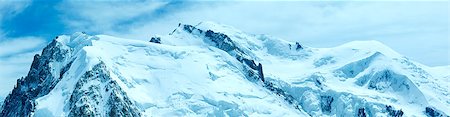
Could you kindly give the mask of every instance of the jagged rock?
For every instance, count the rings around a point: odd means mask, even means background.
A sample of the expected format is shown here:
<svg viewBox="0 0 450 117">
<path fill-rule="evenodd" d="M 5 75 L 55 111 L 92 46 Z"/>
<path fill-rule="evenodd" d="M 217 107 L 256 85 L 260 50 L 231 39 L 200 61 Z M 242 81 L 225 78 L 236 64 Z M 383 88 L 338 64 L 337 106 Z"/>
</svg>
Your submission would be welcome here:
<svg viewBox="0 0 450 117">
<path fill-rule="evenodd" d="M 255 60 L 250 60 L 246 58 L 243 58 L 242 62 L 243 60 L 243 64 L 244 63 L 250 67 L 251 68 L 255 70 L 257 69 L 257 67 L 254 61 Z"/>
<path fill-rule="evenodd" d="M 432 107 L 426 107 L 425 110 L 425 114 L 429 117 L 449 117 L 449 116 L 444 114 L 443 112 L 439 111 Z"/>
<path fill-rule="evenodd" d="M 392 78 L 393 80 L 393 73 L 391 71 L 387 70 L 380 72 L 380 76 L 370 82 L 369 83 L 369 89 L 382 90 L 388 87 L 388 86 L 384 85 L 387 84 L 384 82 L 387 82 L 391 80 Z M 382 83 L 379 83 L 380 82 Z"/>
<path fill-rule="evenodd" d="M 213 30 L 207 30 L 204 34 L 204 36 L 211 40 L 213 42 L 214 42 L 216 47 L 220 49 L 229 53 L 231 53 L 231 51 L 240 51 L 238 52 L 244 54 L 240 49 L 236 47 L 230 37 L 225 34 L 212 31 Z M 248 77 L 255 77 L 256 75 L 256 79 L 258 79 L 264 81 L 264 76 L 262 70 L 262 65 L 260 64 L 257 66 L 254 60 L 249 59 L 242 56 L 243 55 L 235 54 L 236 59 L 242 62 L 246 65 L 252 69 L 248 71 Z M 186 31 L 190 33 L 191 33 L 195 30 L 196 30 L 200 33 L 205 32 L 199 29 L 198 29 L 191 25 L 184 25 L 183 28 Z M 253 70 L 255 70 L 256 70 L 257 74 Z"/>
<path fill-rule="evenodd" d="M 422 83 L 414 82 L 416 73 L 427 72 L 422 70 L 405 66 L 398 66 L 395 61 L 375 53 L 373 57 L 364 58 L 374 52 L 351 46 L 330 52 L 324 49 L 316 48 L 305 48 L 297 42 L 295 46 L 289 42 L 279 42 L 270 38 L 253 38 L 254 36 L 231 30 L 224 26 L 209 28 L 203 25 L 192 26 L 179 24 L 179 28 L 167 36 L 162 36 L 163 40 L 170 39 L 168 45 L 158 46 L 148 46 L 148 42 L 126 41 L 99 35 L 99 40 L 91 41 L 83 33 L 78 33 L 69 39 L 65 35 L 58 38 L 71 49 L 51 49 L 45 50 L 47 54 L 36 55 L 28 76 L 19 79 L 15 88 L 6 101 L 0 116 L 29 116 L 35 111 L 41 115 L 47 113 L 59 116 L 156 116 L 185 116 L 255 116 L 274 115 L 271 113 L 283 112 L 274 116 L 282 116 L 286 113 L 292 114 L 287 116 L 400 116 L 423 116 L 427 115 L 438 116 L 437 112 L 444 114 L 434 108 L 425 108 L 423 113 L 411 112 L 411 109 L 405 109 L 398 103 L 382 102 L 387 101 L 412 102 L 411 106 L 422 108 L 422 103 L 437 105 L 444 108 L 445 104 L 427 103 L 427 99 L 438 99 L 437 102 L 446 101 L 444 96 L 424 98 L 404 94 L 421 94 L 421 90 L 414 86 Z M 358 88 L 362 91 L 375 90 L 382 94 L 386 91 L 394 91 L 392 95 L 367 96 L 372 92 L 355 93 L 347 87 Z M 379 67 L 387 67 L 377 63 L 392 63 L 396 69 L 380 69 L 373 67 L 372 63 Z M 334 82 L 350 86 L 342 87 L 342 90 L 336 90 Z M 340 51 L 344 51 L 345 55 L 355 54 L 351 59 L 338 55 Z M 54 109 L 53 100 L 65 107 L 60 109 Z M 59 79 L 65 77 L 62 81 L 71 81 L 59 83 L 56 88 L 52 89 Z M 189 71 L 193 68 L 206 72 L 205 74 Z M 199 75 L 206 76 L 208 72 L 213 79 L 203 79 Z M 100 52 L 110 49 L 116 51 L 112 54 Z M 448 90 L 436 85 L 437 92 Z M 235 90 L 227 90 L 234 89 L 236 81 L 242 86 Z M 176 93 L 187 93 L 191 96 L 172 95 Z M 267 51 L 275 52 L 280 51 L 287 52 L 282 54 L 274 54 Z M 427 77 L 421 77 L 424 82 L 437 83 L 432 81 L 427 81 Z M 395 110 L 393 106 L 403 108 L 406 113 L 401 110 Z M 8 111 L 9 107 L 18 111 L 16 112 Z M 248 99 L 259 103 L 247 103 Z M 320 60 L 313 63 L 303 64 L 315 60 Z M 406 100 L 401 96 L 416 100 Z M 395 104 L 385 107 L 386 103 Z M 397 89 L 404 91 L 398 94 Z M 162 96 L 158 91 L 164 91 Z M 157 43 L 156 38 L 151 42 Z M 71 57 L 67 58 L 67 51 Z M 317 51 L 321 55 L 314 55 Z M 46 71 L 40 69 L 51 69 Z M 255 83 L 249 85 L 244 83 Z M 178 44 L 186 47 L 179 47 Z M 406 71 L 410 69 L 414 72 Z M 355 80 L 346 80 L 350 78 Z"/>
<path fill-rule="evenodd" d="M 236 47 L 228 36 L 222 33 L 217 33 L 211 30 L 207 30 L 209 31 L 206 31 L 205 36 L 211 39 L 212 41 L 216 43 L 216 47 L 218 47 L 218 48 L 228 52 L 229 51 L 234 50 Z"/>
<path fill-rule="evenodd" d="M 76 84 L 76 88 L 73 92 L 69 102 L 70 102 L 70 111 L 69 115 L 74 117 L 79 116 L 103 116 L 107 115 L 112 116 L 140 116 L 140 112 L 128 98 L 116 82 L 112 80 L 106 68 L 105 64 L 102 62 L 93 67 L 91 71 L 86 72 Z M 110 110 L 100 110 L 96 107 L 110 107 Z M 105 105 L 101 105 L 103 100 L 107 100 L 107 103 Z M 101 84 L 107 84 L 103 88 Z M 87 89 L 83 89 L 83 87 L 87 87 Z M 109 96 L 107 97 L 101 97 L 103 96 Z"/>
<path fill-rule="evenodd" d="M 196 28 L 194 26 L 190 25 L 185 25 L 184 24 L 183 29 L 190 33 L 192 33 L 192 31 Z"/>
<path fill-rule="evenodd" d="M 110 81 L 106 89 L 108 89 L 112 92 L 110 92 L 110 96 L 107 103 L 108 106 L 111 107 L 111 110 L 107 112 L 109 116 L 131 116 L 135 117 L 137 116 L 141 116 L 141 114 L 139 110 L 132 102 L 123 90 L 118 86 L 117 82 L 113 81 Z"/>
<path fill-rule="evenodd" d="M 364 108 L 360 108 L 359 107 L 357 116 L 360 117 L 366 117 L 367 116 Z"/>
<path fill-rule="evenodd" d="M 71 62 L 70 62 L 66 65 L 59 71 L 61 71 L 60 74 L 60 78 L 62 78 L 65 73 L 69 70 L 73 62 L 72 60 Z"/>
<path fill-rule="evenodd" d="M 296 50 L 300 50 L 304 48 L 298 43 L 300 42 L 296 42 Z"/>
<path fill-rule="evenodd" d="M 183 28 L 186 32 L 191 33 L 195 30 L 196 30 L 200 33 L 205 32 L 204 35 L 206 37 L 213 42 L 214 42 L 216 47 L 227 52 L 231 55 L 234 55 L 236 59 L 244 64 L 250 68 L 251 69 L 249 69 L 243 72 L 247 72 L 247 79 L 249 79 L 253 81 L 262 81 L 265 87 L 276 94 L 277 95 L 283 97 L 285 101 L 286 101 L 294 106 L 294 108 L 299 109 L 298 102 L 293 96 L 287 93 L 283 90 L 280 88 L 275 87 L 271 82 L 266 82 L 264 77 L 263 68 L 261 63 L 256 64 L 254 60 L 244 57 L 244 55 L 247 56 L 242 50 L 237 47 L 236 46 L 228 35 L 221 33 L 212 31 L 212 30 L 203 31 L 194 27 L 195 26 L 188 25 L 184 25 Z M 231 51 L 236 51 L 241 54 L 231 54 L 235 52 Z M 298 49 L 302 47 L 297 43 Z"/>
<path fill-rule="evenodd" d="M 322 111 L 323 112 L 327 113 L 331 113 L 332 106 L 331 106 L 334 100 L 334 98 L 330 96 L 321 96 L 320 99 L 320 103 Z"/>
<path fill-rule="evenodd" d="M 265 82 L 263 70 L 263 68 L 261 63 L 259 63 L 257 67 L 257 70 L 259 74 L 259 78 L 264 82 Z"/>
<path fill-rule="evenodd" d="M 150 41 L 148 42 L 151 42 L 161 44 L 161 38 L 159 37 L 152 37 Z"/>
<path fill-rule="evenodd" d="M 402 117 L 404 113 L 403 112 L 402 110 L 395 110 L 392 106 L 388 105 L 386 105 L 386 108 L 385 108 L 389 116 L 394 117 Z"/>
<path fill-rule="evenodd" d="M 61 78 L 62 77 L 54 76 L 52 74 L 51 64 L 54 62 L 60 62 L 66 57 L 69 50 L 63 49 L 61 48 L 61 44 L 54 39 L 49 45 L 45 47 L 41 54 L 42 55 L 35 55 L 29 72 L 27 76 L 18 80 L 16 85 L 12 92 L 8 95 L 4 101 L 3 108 L 0 114 L 0 116 L 30 116 L 30 114 L 34 109 L 35 102 L 34 102 L 36 98 L 47 94 L 51 91 Z"/>
</svg>

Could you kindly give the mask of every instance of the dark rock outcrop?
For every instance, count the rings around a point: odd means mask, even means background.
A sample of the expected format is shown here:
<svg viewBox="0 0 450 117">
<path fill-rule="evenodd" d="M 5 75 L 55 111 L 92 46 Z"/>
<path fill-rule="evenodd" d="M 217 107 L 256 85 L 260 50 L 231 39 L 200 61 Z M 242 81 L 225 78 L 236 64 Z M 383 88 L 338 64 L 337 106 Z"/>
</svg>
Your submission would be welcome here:
<svg viewBox="0 0 450 117">
<path fill-rule="evenodd" d="M 334 100 L 334 98 L 330 96 L 321 96 L 320 99 L 320 104 L 322 111 L 322 112 L 327 113 L 331 113 L 332 106 L 331 106 Z"/>
<path fill-rule="evenodd" d="M 386 108 L 385 108 L 389 116 L 394 117 L 402 117 L 404 113 L 403 112 L 402 110 L 395 110 L 392 106 L 388 105 L 386 105 Z"/>
<path fill-rule="evenodd" d="M 183 25 L 183 29 L 188 32 L 191 33 L 192 33 L 193 30 L 196 29 L 194 26 L 190 25 Z M 179 26 L 180 26 L 180 25 L 179 24 Z"/>
<path fill-rule="evenodd" d="M 152 37 L 150 41 L 149 42 L 161 44 L 161 38 L 159 37 Z"/>
<path fill-rule="evenodd" d="M 260 79 L 264 82 L 265 82 L 263 70 L 262 64 L 260 63 L 259 63 L 256 70 L 258 71 L 259 75 L 258 75 Z"/>
<path fill-rule="evenodd" d="M 246 58 L 244 58 L 243 57 L 242 62 L 247 65 L 251 68 L 253 69 L 257 69 L 257 67 L 254 61 L 255 60 L 250 60 Z"/>
<path fill-rule="evenodd" d="M 59 77 L 64 73 L 60 73 L 65 70 L 64 69 L 59 71 L 59 76 L 53 76 L 51 64 L 54 62 L 62 62 L 67 56 L 69 50 L 63 49 L 61 44 L 54 39 L 49 45 L 45 47 L 41 54 L 42 55 L 35 55 L 30 69 L 27 76 L 21 78 L 17 80 L 17 83 L 12 91 L 6 98 L 2 107 L 3 109 L 0 114 L 0 116 L 4 117 L 17 116 L 30 116 L 31 112 L 33 112 L 35 108 L 35 99 L 42 96 L 48 94 L 52 90 L 62 77 Z M 70 64 L 66 66 L 66 67 L 70 67 Z"/>
<path fill-rule="evenodd" d="M 87 71 L 79 80 L 75 86 L 76 88 L 73 92 L 69 101 L 70 111 L 69 116 L 73 117 L 84 116 L 106 116 L 104 115 L 113 116 L 131 116 L 135 117 L 141 115 L 140 112 L 129 99 L 126 94 L 110 76 L 106 68 L 105 64 L 102 62 L 93 67 L 91 71 Z M 103 111 L 97 107 L 108 108 L 108 110 Z M 107 100 L 106 104 L 101 102 Z M 108 97 L 102 97 L 106 95 Z"/>
<path fill-rule="evenodd" d="M 183 30 L 189 33 L 195 33 L 193 32 L 199 33 L 199 35 L 205 36 L 207 40 L 213 42 L 214 46 L 228 53 L 233 56 L 239 61 L 250 68 L 245 72 L 249 73 L 247 75 L 248 79 L 253 79 L 256 81 L 261 80 L 261 82 L 264 78 L 262 74 L 262 64 L 261 66 L 257 66 L 254 60 L 246 57 L 244 56 L 247 56 L 242 50 L 237 47 L 228 35 L 219 32 L 215 32 L 211 30 L 204 31 L 195 27 L 191 25 L 183 25 Z"/>
<path fill-rule="evenodd" d="M 300 50 L 304 48 L 298 43 L 300 42 L 296 42 L 296 50 Z"/>
<path fill-rule="evenodd" d="M 367 116 L 364 108 L 359 108 L 358 110 L 357 117 L 366 117 Z"/>
<path fill-rule="evenodd" d="M 263 68 L 261 63 L 256 64 L 254 60 L 250 58 L 248 58 L 248 55 L 235 45 L 235 44 L 231 39 L 230 37 L 225 34 L 217 32 L 215 32 L 211 30 L 204 31 L 193 26 L 189 25 L 183 25 L 183 28 L 186 32 L 191 33 L 197 33 L 197 32 L 201 35 L 205 36 L 206 38 L 207 39 L 214 43 L 214 46 L 226 52 L 230 55 L 233 56 L 245 66 L 249 69 L 245 69 L 247 79 L 253 82 L 262 82 L 264 87 L 272 92 L 277 95 L 283 97 L 285 101 L 292 105 L 297 109 L 300 110 L 299 107 L 299 103 L 293 96 L 282 89 L 276 86 L 272 83 L 268 81 L 266 81 L 264 77 Z"/>
<path fill-rule="evenodd" d="M 211 30 L 207 30 L 205 34 L 205 36 L 215 43 L 216 44 L 215 46 L 227 52 L 232 50 L 236 49 L 236 47 L 230 38 L 226 35 L 222 33 L 217 33 Z"/>
<path fill-rule="evenodd" d="M 64 76 L 65 73 L 71 68 L 73 61 L 67 63 L 67 59 L 71 50 L 65 49 L 61 43 L 55 40 L 45 47 L 41 55 L 35 55 L 28 75 L 17 80 L 15 87 L 12 92 L 8 95 L 4 101 L 0 115 L 2 117 L 16 117 L 14 116 L 25 117 L 30 116 L 35 111 L 36 99 L 48 94 Z M 69 110 L 69 116 L 141 116 L 140 112 L 133 104 L 116 82 L 112 80 L 104 64 L 102 63 L 94 66 L 91 71 L 86 72 L 79 81 L 78 81 L 67 105 L 66 105 Z M 52 66 L 62 65 L 61 64 L 65 65 L 60 69 L 56 69 Z M 97 108 L 108 108 L 107 112 Z"/>
<path fill-rule="evenodd" d="M 264 83 L 264 87 L 272 92 L 277 95 L 283 97 L 285 101 L 294 106 L 294 108 L 298 109 L 299 110 L 300 110 L 299 105 L 300 105 L 298 101 L 291 95 L 282 89 L 276 86 L 271 82 L 267 81 L 262 82 Z"/>
<path fill-rule="evenodd" d="M 425 110 L 425 114 L 429 117 L 450 117 L 450 116 L 446 115 L 442 112 L 432 107 L 426 107 Z"/>
</svg>

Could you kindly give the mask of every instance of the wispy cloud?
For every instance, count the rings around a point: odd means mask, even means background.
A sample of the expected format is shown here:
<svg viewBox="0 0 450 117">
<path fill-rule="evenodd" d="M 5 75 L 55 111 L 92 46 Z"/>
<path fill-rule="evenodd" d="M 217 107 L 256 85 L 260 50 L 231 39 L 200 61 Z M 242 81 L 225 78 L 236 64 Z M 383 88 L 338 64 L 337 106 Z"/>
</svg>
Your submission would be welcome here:
<svg viewBox="0 0 450 117">
<path fill-rule="evenodd" d="M 262 34 L 269 34 L 292 41 L 298 41 L 307 45 L 315 47 L 330 47 L 339 45 L 354 40 L 377 40 L 382 42 L 412 59 L 431 66 L 444 65 L 450 65 L 448 25 L 448 1 L 436 1 L 432 2 L 416 1 L 401 1 L 391 2 L 387 1 L 377 2 L 300 2 L 282 2 L 268 1 L 262 2 L 248 1 L 246 2 L 208 2 L 197 2 L 189 4 L 192 7 L 187 7 L 182 10 L 170 13 L 172 15 L 165 15 L 152 20 L 141 25 L 129 28 L 129 32 L 116 34 L 124 37 L 140 39 L 148 39 L 148 35 L 159 34 L 164 34 L 170 32 L 177 23 L 182 23 L 195 24 L 201 21 L 213 21 L 230 25 L 251 33 Z"/>
<path fill-rule="evenodd" d="M 35 37 L 22 37 L 18 38 L 10 39 L 0 42 L 0 48 L 2 48 L 0 51 L 0 57 L 2 57 L 15 56 L 16 54 L 25 53 L 31 51 L 38 50 L 46 44 L 46 41 L 43 39 Z"/>
<path fill-rule="evenodd" d="M 41 48 L 45 45 L 47 41 L 43 39 L 36 37 L 21 37 L 17 38 L 9 39 L 1 41 L 0 42 L 0 80 L 2 81 L 0 87 L 0 100 L 8 94 L 16 83 L 16 79 L 26 76 L 32 61 L 34 55 L 39 53 Z"/>
<path fill-rule="evenodd" d="M 1 57 L 0 60 L 0 72 L 1 70 L 0 77 L 1 82 L 2 80 L 0 87 L 0 96 L 5 97 L 12 89 L 16 83 L 16 80 L 22 77 L 26 76 L 31 65 L 32 60 L 34 55 L 40 52 L 41 51 L 30 51 L 32 52 L 27 52 L 19 54 L 13 55 L 15 56 Z M 2 100 L 1 97 L 0 100 Z"/>
<path fill-rule="evenodd" d="M 10 36 L 13 32 L 18 30 L 11 30 L 14 26 L 12 28 L 11 23 L 24 23 L 20 21 L 15 22 L 16 16 L 20 14 L 25 10 L 31 5 L 31 1 L 22 0 L 24 1 L 0 1 L 0 64 L 0 79 L 2 82 L 0 86 L 0 100 L 2 100 L 12 89 L 17 79 L 21 77 L 26 75 L 28 71 L 33 58 L 34 54 L 38 53 L 40 49 L 44 46 L 47 41 L 39 37 L 23 35 L 24 36 Z M 28 26 L 33 26 L 32 24 Z"/>
<path fill-rule="evenodd" d="M 52 37 L 55 35 L 60 34 L 64 31 L 64 27 L 62 23 L 58 19 L 58 11 L 53 8 L 57 1 L 48 2 L 40 1 L 11 1 L 5 3 L 14 4 L 10 6 L 8 5 L 4 6 L 4 11 L 8 14 L 2 17 L 2 22 L 1 29 L 4 35 L 11 38 L 17 37 L 28 36 Z M 10 7 L 12 6 L 17 6 L 16 9 Z"/>
<path fill-rule="evenodd" d="M 107 33 L 123 31 L 127 31 L 133 25 L 140 23 L 147 22 L 151 22 L 155 15 L 155 14 L 159 14 L 161 8 L 167 7 L 168 2 L 141 1 L 136 2 L 122 1 L 103 2 L 95 1 L 97 2 L 77 1 L 67 1 L 61 2 L 58 6 L 58 10 L 59 10 L 65 13 L 61 15 L 61 20 L 64 21 L 67 27 L 72 30 L 81 30 L 92 33 Z M 139 21 L 142 17 L 146 20 Z"/>
<path fill-rule="evenodd" d="M 17 79 L 27 75 L 28 70 L 31 65 L 34 55 L 39 53 L 40 51 L 45 45 L 47 41 L 41 38 L 35 37 L 25 37 L 11 38 L 5 39 L 5 37 L 1 38 L 6 40 L 0 41 L 0 80 L 2 81 L 0 87 L 0 100 L 2 100 L 12 89 L 16 83 Z"/>
<path fill-rule="evenodd" d="M 0 20 L 3 19 L 8 16 L 13 16 L 19 13 L 30 4 L 30 1 L 28 0 L 25 0 L 21 1 L 1 1 L 0 4 L 0 12 L 1 12 L 0 16 Z"/>
</svg>

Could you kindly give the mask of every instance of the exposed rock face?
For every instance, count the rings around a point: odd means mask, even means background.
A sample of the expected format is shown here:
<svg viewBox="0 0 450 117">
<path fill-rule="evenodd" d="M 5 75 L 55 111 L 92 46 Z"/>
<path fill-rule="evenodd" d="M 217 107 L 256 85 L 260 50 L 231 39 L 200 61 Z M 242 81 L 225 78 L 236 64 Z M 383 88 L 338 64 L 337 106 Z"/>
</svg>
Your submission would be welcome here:
<svg viewBox="0 0 450 117">
<path fill-rule="evenodd" d="M 51 72 L 58 72 L 63 74 L 64 70 L 55 69 L 59 71 L 53 71 L 52 64 L 56 62 L 62 62 L 68 55 L 69 50 L 61 48 L 63 46 L 55 40 L 45 47 L 41 55 L 35 55 L 29 72 L 27 76 L 18 80 L 16 85 L 12 92 L 5 99 L 2 112 L 1 111 L 0 116 L 30 116 L 31 112 L 33 112 L 35 103 L 34 100 L 38 97 L 48 94 L 54 87 L 58 83 L 61 78 L 60 76 L 54 76 Z M 66 66 L 70 67 L 70 63 Z"/>
<path fill-rule="evenodd" d="M 264 77 L 263 68 L 261 63 L 256 64 L 254 60 L 247 55 L 242 49 L 238 48 L 230 38 L 230 37 L 225 34 L 217 32 L 210 30 L 205 31 L 197 28 L 191 25 L 183 25 L 183 30 L 184 30 L 189 33 L 191 33 L 198 32 L 199 34 L 204 36 L 215 44 L 214 46 L 224 51 L 233 56 L 245 66 L 244 68 L 248 68 L 242 72 L 246 72 L 247 74 L 247 79 L 251 81 L 256 83 L 261 82 L 263 87 L 264 87 L 275 94 L 283 98 L 286 102 L 290 104 L 296 109 L 300 110 L 299 106 L 300 104 L 299 103 L 293 96 L 282 89 L 276 86 L 271 82 L 270 81 L 266 81 Z M 300 46 L 298 42 L 296 44 L 296 50 L 302 49 L 301 44 Z"/>
<path fill-rule="evenodd" d="M 226 52 L 235 57 L 238 61 L 242 62 L 245 66 L 249 68 L 247 72 L 248 72 L 248 76 L 247 78 L 252 80 L 255 81 L 264 81 L 264 77 L 262 71 L 262 66 L 260 62 L 257 67 L 255 61 L 251 58 L 249 58 L 247 54 L 237 47 L 228 35 L 219 32 L 215 32 L 211 30 L 209 30 L 205 31 L 197 28 L 191 25 L 183 25 L 183 30 L 189 33 L 190 33 L 200 33 L 196 35 L 201 35 L 206 37 L 208 40 L 213 42 L 215 47 L 216 47 Z"/>
<path fill-rule="evenodd" d="M 300 50 L 304 48 L 298 43 L 300 42 L 296 42 L 296 50 Z"/>
<path fill-rule="evenodd" d="M 386 110 L 389 116 L 394 117 L 402 117 L 404 113 L 403 112 L 402 110 L 395 110 L 392 106 L 388 105 L 386 105 Z"/>
<path fill-rule="evenodd" d="M 64 75 L 65 72 L 69 70 L 73 62 L 73 61 L 68 62 L 69 54 L 72 48 L 77 47 L 77 44 L 72 44 L 76 42 L 70 42 L 68 48 L 62 48 L 63 45 L 59 42 L 55 40 L 42 51 L 42 56 L 36 55 L 35 57 L 29 73 L 25 78 L 19 79 L 17 84 L 13 91 L 6 99 L 3 106 L 5 108 L 1 113 L 2 116 L 29 116 L 35 111 L 35 100 L 40 97 L 48 94 L 55 86 Z M 91 71 L 86 72 L 79 80 L 76 84 L 69 101 L 69 104 L 65 105 L 69 110 L 68 116 L 141 116 L 140 111 L 133 105 L 131 101 L 121 89 L 116 82 L 111 79 L 104 63 L 100 63 L 94 66 Z M 248 79 L 252 79 L 256 82 L 260 81 L 264 81 L 264 76 L 262 72 L 262 66 L 260 62 L 257 66 L 254 60 L 246 57 L 245 53 L 238 49 L 228 36 L 222 33 L 215 32 L 211 30 L 205 31 L 201 30 L 189 25 L 184 25 L 184 30 L 191 32 L 195 30 L 203 34 L 208 39 L 215 43 L 216 47 L 230 53 L 235 52 L 239 53 L 235 55 L 236 59 L 243 63 L 248 73 Z M 87 38 L 87 36 L 79 34 L 71 38 L 71 40 L 83 40 L 83 38 Z M 51 64 L 58 64 L 64 66 L 56 71 L 51 71 L 54 70 Z M 149 42 L 160 43 L 161 39 L 153 37 Z M 284 91 L 278 88 L 279 94 L 284 94 Z"/>
<path fill-rule="evenodd" d="M 159 37 L 152 37 L 150 41 L 149 42 L 161 44 L 161 38 Z"/>
<path fill-rule="evenodd" d="M 327 113 L 331 113 L 332 105 L 332 104 L 334 100 L 334 98 L 330 96 L 321 96 L 321 100 L 320 101 L 322 112 Z"/>
<path fill-rule="evenodd" d="M 426 115 L 429 117 L 450 117 L 450 116 L 445 115 L 444 113 L 440 111 L 435 109 L 436 108 L 430 107 L 426 107 L 425 110 Z"/>
<path fill-rule="evenodd" d="M 358 112 L 357 117 L 366 117 L 367 116 L 364 108 L 360 108 L 359 110 L 358 108 Z"/>
<path fill-rule="evenodd" d="M 8 95 L 2 104 L 0 116 L 3 117 L 12 117 L 16 116 L 23 117 L 32 116 L 36 108 L 36 99 L 49 94 L 62 78 L 67 71 L 72 67 L 73 61 L 70 54 L 72 49 L 55 40 L 45 47 L 41 55 L 35 55 L 28 75 L 18 80 L 16 85 L 12 92 Z M 70 96 L 69 102 L 65 105 L 69 110 L 68 116 L 141 116 L 140 112 L 134 105 L 117 83 L 117 82 L 111 79 L 110 74 L 103 62 L 93 66 L 92 70 L 86 72 L 76 83 L 75 88 Z"/>
<path fill-rule="evenodd" d="M 229 51 L 236 49 L 236 46 L 233 44 L 231 39 L 226 35 L 221 33 L 217 33 L 211 30 L 207 30 L 209 31 L 206 31 L 205 36 L 209 38 L 210 39 L 215 43 L 216 43 L 216 47 L 218 47 L 218 48 L 228 52 Z M 202 30 L 201 32 L 203 32 Z"/>
<path fill-rule="evenodd" d="M 0 116 L 72 116 L 154 116 L 160 113 L 160 116 L 256 116 L 261 115 L 290 116 L 356 116 L 360 117 L 385 116 L 399 117 L 404 116 L 415 116 L 446 117 L 446 108 L 436 102 L 428 103 L 430 99 L 447 100 L 445 96 L 434 98 L 421 93 L 420 88 L 414 80 L 416 73 L 427 74 L 427 69 L 422 69 L 404 59 L 390 60 L 389 55 L 384 52 L 375 52 L 345 47 L 330 52 L 326 49 L 312 48 L 303 46 L 298 43 L 286 42 L 267 37 L 257 37 L 249 35 L 220 26 L 211 28 L 200 24 L 195 26 L 179 24 L 179 28 L 175 29 L 172 36 L 163 36 L 153 37 L 150 42 L 159 44 L 151 44 L 145 42 L 121 40 L 105 35 L 91 36 L 81 33 L 77 33 L 72 36 L 61 36 L 56 38 L 67 40 L 56 40 L 49 44 L 43 51 L 41 55 L 36 55 L 27 76 L 18 80 L 16 86 L 0 108 Z M 413 112 L 405 107 L 403 102 L 422 108 L 424 112 Z M 429 75 L 421 75 L 421 81 L 434 83 Z M 441 90 L 448 92 L 444 87 L 428 87 L 419 83 L 422 87 Z M 395 63 L 399 61 L 410 66 L 399 66 Z M 372 94 L 383 94 L 388 91 L 390 95 L 380 95 L 372 96 Z M 392 66 L 379 65 L 387 62 Z M 102 53 L 106 50 L 115 52 L 111 53 Z M 351 54 L 359 55 L 347 58 Z M 416 72 L 407 72 L 408 68 Z M 98 38 L 92 42 L 91 37 Z"/>
<path fill-rule="evenodd" d="M 111 80 L 110 73 L 106 69 L 105 63 L 101 62 L 93 67 L 91 71 L 86 72 L 76 84 L 76 88 L 73 92 L 69 102 L 70 102 L 70 110 L 69 116 L 75 117 L 82 116 L 140 116 L 140 112 L 132 103 L 127 96 L 118 85 L 115 81 Z M 108 100 L 105 102 L 102 100 Z"/>
<path fill-rule="evenodd" d="M 259 63 L 256 69 L 257 70 L 259 74 L 258 75 L 260 79 L 264 82 L 265 82 L 263 70 L 262 64 L 260 63 Z"/>
<path fill-rule="evenodd" d="M 410 87 L 408 83 L 401 82 L 397 83 L 397 82 L 392 82 L 393 78 L 396 81 L 397 81 L 396 79 L 401 79 L 399 78 L 408 79 L 403 77 L 405 77 L 406 76 L 401 76 L 396 74 L 391 71 L 387 70 L 377 73 L 378 77 L 376 77 L 369 82 L 369 87 L 367 88 L 372 89 L 379 90 L 383 90 L 390 87 L 395 87 L 395 89 L 403 89 L 408 90 Z M 398 84 L 393 84 L 396 83 Z M 390 86 L 393 85 L 395 86 Z M 399 81 L 401 80 L 397 80 Z"/>
</svg>

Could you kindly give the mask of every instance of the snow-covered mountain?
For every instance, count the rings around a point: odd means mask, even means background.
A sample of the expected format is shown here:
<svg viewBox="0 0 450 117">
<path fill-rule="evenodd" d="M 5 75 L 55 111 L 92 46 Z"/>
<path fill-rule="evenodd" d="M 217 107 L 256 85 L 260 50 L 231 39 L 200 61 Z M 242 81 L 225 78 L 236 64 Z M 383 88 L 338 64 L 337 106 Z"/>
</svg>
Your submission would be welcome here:
<svg viewBox="0 0 450 117">
<path fill-rule="evenodd" d="M 177 28 L 168 35 L 151 37 L 150 42 L 119 38 L 105 35 L 92 36 L 82 33 L 59 36 L 44 48 L 41 55 L 36 55 L 27 76 L 19 79 L 15 87 L 4 101 L 0 116 L 168 116 L 359 116 L 446 116 L 450 114 L 450 97 L 449 93 L 450 77 L 450 67 L 429 67 L 413 61 L 399 54 L 377 41 L 356 41 L 332 48 L 312 48 L 296 42 L 289 42 L 271 36 L 248 34 L 228 26 L 210 22 L 202 22 L 195 26 L 179 24 Z"/>
</svg>

